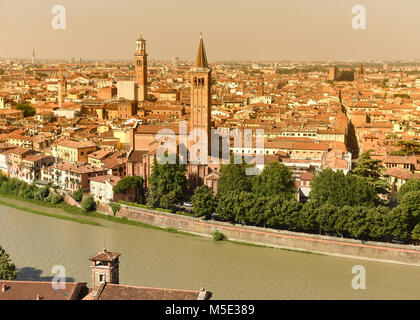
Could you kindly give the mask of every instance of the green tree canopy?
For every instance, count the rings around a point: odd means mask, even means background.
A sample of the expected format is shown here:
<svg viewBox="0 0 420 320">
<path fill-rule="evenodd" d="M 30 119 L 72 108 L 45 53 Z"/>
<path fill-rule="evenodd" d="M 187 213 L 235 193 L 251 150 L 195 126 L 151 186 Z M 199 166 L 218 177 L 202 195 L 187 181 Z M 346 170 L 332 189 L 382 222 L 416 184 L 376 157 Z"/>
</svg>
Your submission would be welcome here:
<svg viewBox="0 0 420 320">
<path fill-rule="evenodd" d="M 413 191 L 419 191 L 420 189 L 420 179 L 416 178 L 414 178 L 407 181 L 407 182 L 402 185 L 399 191 L 397 196 L 398 202 L 401 202 L 402 199 L 406 193 Z"/>
<path fill-rule="evenodd" d="M 0 246 L 0 280 L 15 280 L 17 276 L 16 266 L 12 263 L 9 256 L 4 249 Z"/>
<path fill-rule="evenodd" d="M 118 183 L 113 188 L 114 193 L 120 193 L 125 194 L 126 198 L 128 198 L 130 202 L 134 202 L 143 203 L 144 201 L 144 181 L 142 177 L 138 176 L 127 176 L 118 181 Z"/>
<path fill-rule="evenodd" d="M 224 194 L 230 192 L 243 192 L 241 191 L 250 192 L 252 189 L 252 176 L 247 176 L 245 170 L 247 166 L 243 160 L 241 164 L 235 164 L 232 156 L 229 164 L 221 166 L 219 179 L 218 186 L 218 193 Z"/>
<path fill-rule="evenodd" d="M 328 204 L 339 207 L 342 207 L 346 205 L 351 206 L 357 205 L 371 207 L 377 204 L 379 200 L 374 186 L 365 178 L 356 175 L 350 174 L 345 175 L 342 171 L 335 172 L 328 168 L 316 173 L 313 180 L 311 192 L 310 194 L 311 200 L 321 205 L 324 204 Z"/>
<path fill-rule="evenodd" d="M 174 164 L 168 163 L 164 164 L 160 164 L 155 157 L 150 180 L 150 184 L 149 197 L 154 197 L 156 202 L 160 202 L 161 197 L 170 193 L 174 192 L 177 201 L 183 200 L 186 197 L 187 189 L 186 164 L 180 164 L 178 155 L 176 156 L 176 163 Z"/>
<path fill-rule="evenodd" d="M 194 190 L 194 194 L 191 199 L 195 214 L 200 217 L 203 216 L 208 220 L 215 211 L 216 207 L 216 203 L 215 198 L 213 195 L 213 190 L 209 187 L 205 185 L 199 187 Z"/>
<path fill-rule="evenodd" d="M 293 197 L 295 193 L 295 188 L 292 173 L 285 165 L 279 162 L 271 162 L 266 164 L 263 170 L 259 175 L 255 176 L 252 187 L 252 190 L 255 196 L 274 196 L 282 194 L 289 198 Z"/>
<path fill-rule="evenodd" d="M 383 176 L 383 171 L 386 169 L 380 164 L 381 160 L 373 159 L 371 158 L 370 154 L 372 150 L 368 150 L 360 155 L 357 163 L 355 168 L 351 172 L 351 173 L 361 177 L 367 178 L 369 182 L 373 184 L 377 193 L 380 194 L 388 194 L 390 187 L 386 180 L 382 178 Z"/>
<path fill-rule="evenodd" d="M 36 112 L 35 108 L 27 104 L 17 104 L 15 108 L 18 110 L 23 110 L 23 116 L 26 117 L 34 116 Z"/>
<path fill-rule="evenodd" d="M 411 235 L 412 239 L 420 240 L 420 223 L 416 225 L 413 229 Z"/>
</svg>

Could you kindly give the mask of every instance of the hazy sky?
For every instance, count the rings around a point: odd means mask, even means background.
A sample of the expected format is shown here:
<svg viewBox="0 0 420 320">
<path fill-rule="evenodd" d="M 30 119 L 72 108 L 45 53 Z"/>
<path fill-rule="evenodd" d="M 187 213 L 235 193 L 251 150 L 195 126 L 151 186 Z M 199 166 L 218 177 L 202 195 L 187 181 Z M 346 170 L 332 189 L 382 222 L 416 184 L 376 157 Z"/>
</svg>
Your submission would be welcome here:
<svg viewBox="0 0 420 320">
<path fill-rule="evenodd" d="M 396 59 L 420 58 L 420 0 L 414 0 L 260 0 L 58 0 L 0 0 L 0 57 L 30 57 L 34 47 L 39 58 L 124 59 L 132 59 L 136 40 L 141 33 L 146 40 L 150 59 L 170 58 L 177 56 L 183 59 L 193 59 L 199 37 L 199 31 L 203 32 L 209 60 L 281 60 Z M 54 30 L 51 26 L 52 15 L 51 10 L 54 5 L 64 5 L 67 15 L 66 30 Z M 351 22 L 353 17 L 352 7 L 358 3 L 366 7 L 366 30 L 353 30 Z"/>
</svg>

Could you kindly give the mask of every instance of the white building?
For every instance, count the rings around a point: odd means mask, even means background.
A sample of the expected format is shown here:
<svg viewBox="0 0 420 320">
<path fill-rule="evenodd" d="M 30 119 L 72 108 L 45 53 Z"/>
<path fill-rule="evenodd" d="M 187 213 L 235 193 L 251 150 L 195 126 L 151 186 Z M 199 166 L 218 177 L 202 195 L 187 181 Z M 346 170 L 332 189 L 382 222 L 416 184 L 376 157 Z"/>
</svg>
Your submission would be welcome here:
<svg viewBox="0 0 420 320">
<path fill-rule="evenodd" d="M 108 176 L 101 176 L 93 177 L 89 179 L 90 185 L 90 193 L 93 197 L 95 201 L 99 201 L 107 203 L 117 201 L 113 189 L 113 187 L 117 185 L 118 182 L 121 178 L 117 176 L 106 175 Z"/>
<path fill-rule="evenodd" d="M 123 98 L 132 101 L 134 100 L 137 101 L 138 94 L 136 82 L 132 81 L 118 81 L 117 84 L 117 95 L 118 99 Z"/>
</svg>

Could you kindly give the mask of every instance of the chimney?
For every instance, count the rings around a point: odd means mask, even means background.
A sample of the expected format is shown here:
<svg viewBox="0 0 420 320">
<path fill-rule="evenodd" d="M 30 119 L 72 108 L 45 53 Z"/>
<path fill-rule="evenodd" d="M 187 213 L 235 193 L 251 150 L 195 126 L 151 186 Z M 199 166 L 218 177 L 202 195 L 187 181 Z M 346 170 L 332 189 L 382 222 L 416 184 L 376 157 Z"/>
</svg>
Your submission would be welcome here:
<svg viewBox="0 0 420 320">
<path fill-rule="evenodd" d="M 5 283 L 2 285 L 2 290 L 1 288 L 2 292 L 5 292 L 7 289 L 7 287 Z"/>
</svg>

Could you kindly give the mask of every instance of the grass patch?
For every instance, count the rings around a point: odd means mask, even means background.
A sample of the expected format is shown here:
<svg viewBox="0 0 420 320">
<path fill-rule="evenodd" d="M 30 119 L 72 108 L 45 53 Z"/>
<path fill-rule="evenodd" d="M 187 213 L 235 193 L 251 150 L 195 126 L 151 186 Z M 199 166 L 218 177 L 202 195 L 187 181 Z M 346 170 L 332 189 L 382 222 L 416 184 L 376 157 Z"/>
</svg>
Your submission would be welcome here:
<svg viewBox="0 0 420 320">
<path fill-rule="evenodd" d="M 169 209 L 157 208 L 151 208 L 146 205 L 142 204 L 128 202 L 120 200 L 118 202 L 125 205 L 137 207 L 146 209 L 156 211 L 164 212 L 169 213 L 173 213 L 174 211 Z"/>
<path fill-rule="evenodd" d="M 39 210 L 27 207 L 14 204 L 1 200 L 0 201 L 0 205 L 2 205 L 10 207 L 35 214 L 51 217 L 74 222 L 96 226 L 100 226 L 100 224 L 89 220 L 72 217 L 65 216 L 58 214 L 44 212 Z"/>
</svg>

